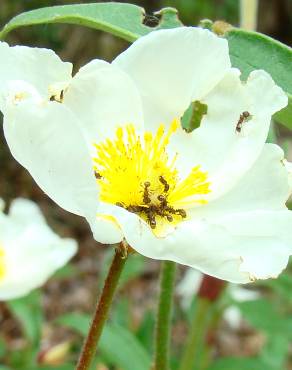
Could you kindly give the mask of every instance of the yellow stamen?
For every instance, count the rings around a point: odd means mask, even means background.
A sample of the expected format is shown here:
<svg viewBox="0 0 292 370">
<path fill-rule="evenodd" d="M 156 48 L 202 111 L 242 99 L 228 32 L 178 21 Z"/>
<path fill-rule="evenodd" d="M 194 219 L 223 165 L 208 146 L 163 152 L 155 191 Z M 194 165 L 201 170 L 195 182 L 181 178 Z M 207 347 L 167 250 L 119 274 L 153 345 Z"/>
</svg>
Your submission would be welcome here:
<svg viewBox="0 0 292 370">
<path fill-rule="evenodd" d="M 150 132 L 145 132 L 141 137 L 132 124 L 118 128 L 114 139 L 108 139 L 98 144 L 94 144 L 96 150 L 96 154 L 93 159 L 95 172 L 100 189 L 100 199 L 105 202 L 118 205 L 136 213 L 150 224 L 153 230 L 160 227 L 159 225 L 179 222 L 187 216 L 184 210 L 199 204 L 203 204 L 207 202 L 203 196 L 210 192 L 207 173 L 201 171 L 199 166 L 194 167 L 185 179 L 180 180 L 175 166 L 176 160 L 176 155 L 170 160 L 166 150 L 171 137 L 179 127 L 179 122 L 175 119 L 166 133 L 162 123 L 154 135 Z"/>
</svg>

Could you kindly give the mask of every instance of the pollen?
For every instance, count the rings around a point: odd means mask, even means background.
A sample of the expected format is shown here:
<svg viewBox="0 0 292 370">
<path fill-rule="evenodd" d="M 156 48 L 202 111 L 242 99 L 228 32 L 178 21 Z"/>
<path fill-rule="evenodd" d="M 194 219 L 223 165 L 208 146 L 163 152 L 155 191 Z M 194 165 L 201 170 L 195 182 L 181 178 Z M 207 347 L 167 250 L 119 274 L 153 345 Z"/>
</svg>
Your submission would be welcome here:
<svg viewBox="0 0 292 370">
<path fill-rule="evenodd" d="M 154 134 L 147 131 L 141 134 L 136 131 L 135 126 L 131 124 L 117 128 L 115 137 L 94 145 L 95 149 L 95 154 L 93 158 L 96 180 L 100 189 L 100 199 L 104 202 L 117 205 L 137 214 L 148 223 L 155 233 L 159 233 L 159 229 L 171 224 L 176 224 L 187 218 L 187 210 L 199 204 L 204 204 L 208 201 L 203 197 L 211 191 L 207 173 L 202 171 L 199 166 L 193 167 L 187 177 L 183 179 L 180 178 L 176 165 L 177 154 L 169 157 L 167 150 L 171 137 L 176 131 L 179 126 L 179 122 L 174 120 L 167 131 L 162 123 Z"/>
<path fill-rule="evenodd" d="M 5 254 L 4 250 L 1 246 L 0 244 L 0 281 L 4 278 L 6 273 L 5 258 Z"/>
</svg>

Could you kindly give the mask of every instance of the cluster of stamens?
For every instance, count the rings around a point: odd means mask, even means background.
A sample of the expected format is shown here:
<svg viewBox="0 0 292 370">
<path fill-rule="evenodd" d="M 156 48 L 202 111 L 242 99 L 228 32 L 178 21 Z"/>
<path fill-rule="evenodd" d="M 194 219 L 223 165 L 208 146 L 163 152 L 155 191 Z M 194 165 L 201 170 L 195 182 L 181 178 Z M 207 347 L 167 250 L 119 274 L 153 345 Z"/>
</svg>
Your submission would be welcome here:
<svg viewBox="0 0 292 370">
<path fill-rule="evenodd" d="M 168 191 L 171 188 L 163 176 L 159 176 L 159 180 L 163 186 L 163 194 L 156 195 L 156 198 L 153 199 L 151 192 L 151 183 L 148 181 L 144 182 L 143 199 L 143 205 L 133 205 L 126 206 L 119 202 L 115 204 L 126 209 L 130 212 L 145 216 L 144 217 L 152 229 L 155 229 L 157 225 L 156 218 L 159 216 L 166 219 L 169 222 L 173 222 L 174 215 L 180 216 L 182 219 L 187 217 L 185 209 L 176 209 L 170 206 L 167 200 Z"/>
<path fill-rule="evenodd" d="M 96 153 L 93 158 L 95 174 L 100 191 L 100 200 L 106 203 L 114 204 L 136 214 L 149 224 L 155 235 L 163 235 L 170 223 L 175 226 L 188 216 L 185 209 L 189 209 L 197 205 L 206 203 L 205 195 L 211 191 L 207 173 L 202 171 L 199 165 L 192 167 L 187 175 L 181 180 L 176 165 L 177 152 L 169 159 L 167 148 L 171 136 L 179 127 L 179 122 L 174 120 L 166 132 L 163 123 L 158 127 L 155 133 L 146 131 L 141 135 L 132 124 L 117 128 L 115 137 L 107 139 L 94 145 Z"/>
</svg>

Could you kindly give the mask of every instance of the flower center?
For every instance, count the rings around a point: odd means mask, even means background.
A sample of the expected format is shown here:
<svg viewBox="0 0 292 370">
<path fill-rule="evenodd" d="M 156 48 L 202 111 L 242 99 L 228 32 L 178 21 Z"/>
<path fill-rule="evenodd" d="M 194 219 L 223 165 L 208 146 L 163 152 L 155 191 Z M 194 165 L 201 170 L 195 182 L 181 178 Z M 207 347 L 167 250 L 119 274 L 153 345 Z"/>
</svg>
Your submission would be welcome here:
<svg viewBox="0 0 292 370">
<path fill-rule="evenodd" d="M 0 281 L 4 278 L 6 273 L 5 258 L 5 254 L 4 250 L 1 246 L 0 244 Z"/>
<path fill-rule="evenodd" d="M 175 132 L 179 124 L 175 119 L 166 133 L 164 125 L 160 125 L 155 135 L 146 131 L 142 137 L 137 134 L 135 127 L 131 124 L 117 128 L 115 139 L 108 139 L 98 144 L 94 144 L 96 151 L 96 155 L 93 159 L 96 178 L 100 188 L 100 199 L 105 202 L 117 205 L 137 214 L 147 222 L 154 231 L 164 225 L 172 223 L 176 224 L 187 217 L 187 209 L 199 204 L 203 204 L 207 202 L 202 195 L 210 193 L 210 184 L 207 180 L 207 173 L 201 171 L 199 166 L 193 167 L 186 179 L 181 180 L 175 165 L 177 155 L 170 159 L 166 150 L 171 136 Z"/>
</svg>

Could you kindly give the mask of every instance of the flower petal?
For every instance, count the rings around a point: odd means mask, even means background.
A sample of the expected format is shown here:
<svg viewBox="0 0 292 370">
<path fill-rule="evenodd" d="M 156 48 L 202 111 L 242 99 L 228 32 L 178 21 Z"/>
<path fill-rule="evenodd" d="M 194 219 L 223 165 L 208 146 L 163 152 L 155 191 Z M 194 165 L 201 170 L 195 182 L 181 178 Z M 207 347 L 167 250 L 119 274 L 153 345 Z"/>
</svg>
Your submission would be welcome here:
<svg viewBox="0 0 292 370">
<path fill-rule="evenodd" d="M 198 209 L 194 209 L 192 217 L 204 217 L 211 219 L 230 213 L 238 213 L 259 210 L 281 210 L 286 209 L 285 204 L 290 194 L 289 179 L 289 175 L 283 162 L 284 154 L 281 148 L 274 144 L 265 144 L 259 157 L 255 163 L 238 183 L 227 193 L 223 196 Z"/>
<path fill-rule="evenodd" d="M 28 199 L 22 198 L 17 198 L 12 201 L 9 208 L 9 220 L 13 223 L 18 224 L 24 226 L 34 223 L 38 224 L 42 224 L 46 223 L 45 219 L 38 205 L 34 202 Z"/>
<path fill-rule="evenodd" d="M 208 105 L 208 112 L 203 118 L 201 125 L 198 129 L 189 134 L 180 132 L 171 144 L 171 150 L 179 153 L 178 160 L 178 165 L 183 175 L 195 165 L 200 165 L 208 172 L 212 190 L 209 197 L 211 199 L 217 198 L 233 187 L 257 159 L 265 143 L 270 123 L 271 114 L 287 105 L 287 98 L 283 91 L 277 86 L 265 71 L 256 71 L 251 74 L 246 84 L 242 84 L 239 77 L 239 70 L 231 69 L 217 86 L 201 101 Z M 245 111 L 250 113 L 250 117 L 237 129 L 240 116 Z M 258 97 L 263 94 L 263 105 Z M 273 100 L 273 104 L 268 103 Z"/>
<path fill-rule="evenodd" d="M 25 101 L 18 105 L 8 114 L 4 116 L 4 131 L 7 142 L 13 155 L 31 174 L 40 187 L 57 203 L 65 209 L 76 214 L 83 215 L 91 209 L 95 212 L 97 198 L 97 189 L 91 159 L 85 142 L 77 126 L 76 117 L 64 106 L 56 102 L 52 102 L 40 104 L 34 104 L 30 101 Z"/>
<path fill-rule="evenodd" d="M 81 124 L 81 128 L 90 146 L 94 143 L 113 136 L 117 127 L 123 125 L 131 123 L 137 127 L 141 128 L 143 124 L 142 106 L 139 94 L 134 84 L 126 73 L 106 62 L 99 60 L 94 60 L 80 69 L 80 70 L 73 78 L 64 95 L 64 104 L 78 117 Z"/>
<path fill-rule="evenodd" d="M 153 233 L 148 224 L 136 215 L 127 211 L 120 207 L 104 204 L 99 206 L 99 212 L 105 214 L 111 214 L 116 220 L 123 233 L 126 240 L 133 249 L 147 257 L 160 260 L 169 260 L 195 268 L 205 273 L 233 282 L 249 282 L 248 274 L 239 272 L 239 266 L 241 262 L 240 257 L 233 252 L 232 246 L 235 242 L 232 237 L 223 227 L 208 223 L 203 220 L 182 222 L 173 233 L 164 238 L 157 238 Z M 98 241 L 98 235 L 94 235 L 95 239 Z"/>
<path fill-rule="evenodd" d="M 48 242 L 44 242 L 43 238 L 41 238 L 41 233 L 36 233 L 40 238 L 33 241 L 34 248 L 31 248 L 27 251 L 28 243 L 31 242 L 30 238 L 25 234 L 23 235 L 24 239 L 21 244 L 20 236 L 17 241 L 18 245 L 17 244 L 18 250 L 23 247 L 23 252 L 27 252 L 27 255 L 20 257 L 15 250 L 15 254 L 9 253 L 9 259 L 7 263 L 7 274 L 4 279 L 0 283 L 0 300 L 5 300 L 17 298 L 26 295 L 32 290 L 42 286 L 51 275 L 58 269 L 66 264 L 76 252 L 77 246 L 75 241 L 71 239 L 65 239 Z M 7 244 L 8 249 L 15 246 Z"/>
<path fill-rule="evenodd" d="M 173 119 L 181 117 L 192 101 L 199 100 L 213 88 L 221 79 L 230 66 L 227 41 L 216 36 L 208 30 L 192 27 L 182 27 L 174 29 L 155 31 L 139 39 L 113 61 L 113 64 L 121 68 L 132 77 L 142 96 L 146 127 L 155 128 L 159 123 L 170 124 Z"/>
<path fill-rule="evenodd" d="M 223 216 L 208 220 L 206 217 L 199 217 L 180 223 L 174 232 L 163 238 L 157 238 L 150 229 L 149 225 L 136 215 L 118 207 L 104 204 L 99 210 L 105 214 L 111 214 L 116 220 L 123 233 L 126 240 L 132 248 L 147 257 L 160 260 L 169 260 L 195 268 L 206 274 L 235 283 L 244 283 L 276 276 L 285 268 L 292 249 L 292 238 L 288 235 L 292 225 L 292 212 L 284 211 L 258 214 L 250 212 L 251 220 L 241 214 L 231 216 L 230 220 L 234 217 L 231 225 L 239 225 L 235 228 L 228 225 L 229 218 Z M 244 217 L 243 229 L 240 227 L 240 216 Z M 256 222 L 257 218 L 263 215 L 263 219 L 261 223 Z M 273 228 L 269 231 L 271 223 L 275 221 L 279 217 Z"/>
<path fill-rule="evenodd" d="M 17 46 L 9 47 L 9 45 L 3 42 L 0 42 L 0 85 L 2 90 L 8 81 L 15 80 L 22 80 L 30 84 L 36 88 L 43 97 L 48 97 L 48 87 L 52 84 L 63 81 L 69 81 L 71 78 L 72 68 L 72 64 L 63 62 L 52 50 L 41 48 L 35 48 L 23 46 Z"/>
<path fill-rule="evenodd" d="M 235 244 L 233 248 L 237 253 L 241 255 L 242 260 L 240 271 L 249 273 L 251 280 L 272 278 L 276 278 L 286 267 L 288 263 L 289 257 L 292 253 L 292 239 L 290 231 L 292 227 L 292 211 L 255 211 L 250 212 L 230 214 L 220 217 L 220 224 L 226 228 L 233 236 L 237 236 L 242 240 L 242 244 Z"/>
<path fill-rule="evenodd" d="M 5 275 L 0 281 L 0 300 L 4 300 L 16 298 L 27 294 L 32 290 L 40 286 L 59 268 L 66 264 L 69 260 L 77 251 L 77 242 L 71 239 L 62 239 L 48 227 L 37 205 L 28 200 L 22 199 L 18 199 L 13 202 L 13 206 L 8 215 L 1 213 L 0 217 L 1 239 L 1 246 L 4 251 Z"/>
</svg>

